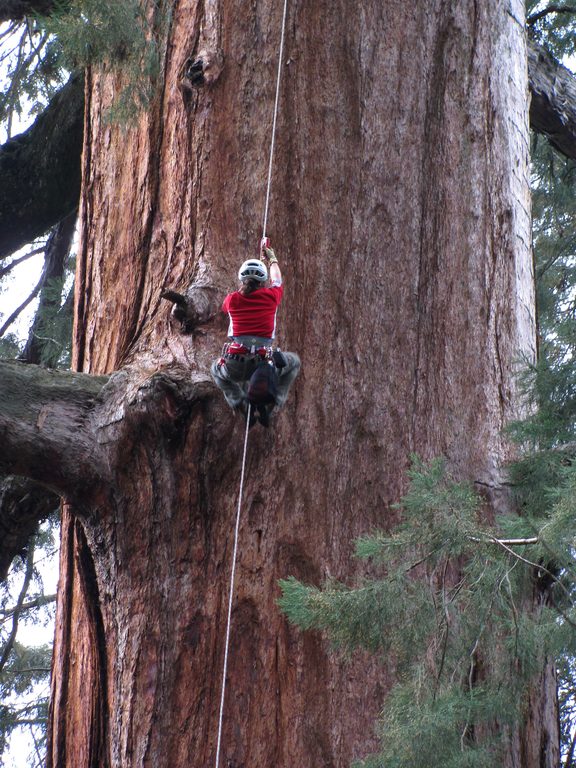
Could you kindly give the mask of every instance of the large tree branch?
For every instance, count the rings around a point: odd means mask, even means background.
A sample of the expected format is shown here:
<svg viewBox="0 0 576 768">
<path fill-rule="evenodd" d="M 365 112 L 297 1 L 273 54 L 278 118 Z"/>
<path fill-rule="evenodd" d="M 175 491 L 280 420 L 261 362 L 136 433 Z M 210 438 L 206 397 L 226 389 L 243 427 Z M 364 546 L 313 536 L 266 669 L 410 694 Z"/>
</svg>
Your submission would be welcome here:
<svg viewBox="0 0 576 768">
<path fill-rule="evenodd" d="M 28 15 L 39 14 L 47 14 L 53 9 L 55 4 L 54 0 L 0 0 L 0 22 L 5 22 L 11 20 L 19 20 Z"/>
<path fill-rule="evenodd" d="M 41 235 L 73 211 L 78 206 L 81 172 L 80 161 L 83 135 L 84 77 L 76 73 L 53 98 L 48 106 L 27 131 L 11 139 L 0 148 L 0 237 L 0 258 L 4 257 Z"/>
<path fill-rule="evenodd" d="M 576 6 L 570 5 L 572 6 L 554 4 L 544 9 L 529 16 L 526 20 L 527 26 L 533 26 L 537 22 L 548 15 L 555 13 L 564 14 L 576 14 Z"/>
<path fill-rule="evenodd" d="M 19 475 L 32 478 L 58 493 L 73 495 L 80 488 L 89 484 L 105 474 L 98 452 L 90 420 L 97 400 L 108 378 L 68 372 L 50 370 L 37 366 L 3 359 L 0 364 L 0 471 L 7 475 Z"/>
<path fill-rule="evenodd" d="M 51 370 L 17 361 L 0 360 L 0 473 L 21 476 L 7 480 L 0 487 L 0 579 L 4 578 L 14 556 L 23 550 L 38 521 L 52 512 L 58 504 L 57 493 L 80 505 L 91 493 L 114 486 L 115 473 L 123 469 L 127 447 L 134 444 L 143 427 L 156 433 L 158 446 L 165 439 L 171 446 L 200 401 L 214 393 L 215 388 L 210 378 L 204 373 L 177 366 L 150 374 L 149 370 L 136 367 L 121 370 L 110 377 Z M 22 478 L 42 484 L 43 488 Z M 46 494 L 47 487 L 53 494 Z"/>
<path fill-rule="evenodd" d="M 541 46 L 529 38 L 528 51 L 528 65 L 531 96 L 530 113 L 530 125 L 535 131 L 546 135 L 551 144 L 562 154 L 571 159 L 576 159 L 576 78 L 568 69 L 558 62 Z"/>
<path fill-rule="evenodd" d="M 134 367 L 117 372 L 110 377 L 46 369 L 39 366 L 11 360 L 0 360 L 0 473 L 28 477 L 69 498 L 86 497 L 92 484 L 110 483 L 117 468 L 123 465 L 122 450 L 126 440 L 132 441 L 143 425 L 156 431 L 160 441 L 163 436 L 172 439 L 197 402 L 215 391 L 214 383 L 204 372 L 195 374 L 187 368 L 176 366 L 150 374 L 144 369 Z"/>
</svg>

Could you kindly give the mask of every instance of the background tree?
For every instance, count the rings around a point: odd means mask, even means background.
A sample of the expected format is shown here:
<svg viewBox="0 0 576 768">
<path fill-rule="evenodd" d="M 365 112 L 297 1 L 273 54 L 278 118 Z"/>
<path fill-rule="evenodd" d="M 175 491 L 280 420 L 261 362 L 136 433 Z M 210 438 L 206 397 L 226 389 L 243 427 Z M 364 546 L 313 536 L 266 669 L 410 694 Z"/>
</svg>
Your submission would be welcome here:
<svg viewBox="0 0 576 768">
<path fill-rule="evenodd" d="M 31 539 L 18 567 L 14 568 L 9 581 L 2 585 L 0 617 L 0 729 L 0 755 L 4 758 L 10 737 L 16 729 L 29 733 L 32 738 L 33 750 L 28 764 L 35 767 L 45 765 L 46 731 L 49 697 L 49 677 L 52 653 L 51 643 L 42 645 L 28 646 L 18 640 L 19 628 L 22 621 L 32 618 L 37 623 L 53 623 L 55 594 L 46 594 L 39 569 L 42 557 L 55 548 L 54 533 L 58 533 L 57 519 L 54 514 L 49 524 L 42 526 L 41 530 Z M 21 762 L 24 758 L 21 749 L 19 756 Z M 11 596 L 16 592 L 16 600 Z"/>
<path fill-rule="evenodd" d="M 69 254 L 74 231 L 80 179 L 79 156 L 82 132 L 83 92 L 82 78 L 78 78 L 80 96 L 75 129 L 69 129 L 73 103 L 71 85 L 63 87 L 67 109 L 61 110 L 62 97 L 52 98 L 69 77 L 61 65 L 60 46 L 44 27 L 31 19 L 3 24 L 0 40 L 1 83 L 0 112 L 2 134 L 7 140 L 0 152 L 0 173 L 3 183 L 0 289 L 2 296 L 0 323 L 0 347 L 3 355 L 53 367 L 69 365 L 73 292 Z M 4 580 L 15 554 L 19 553 L 1 592 L 0 639 L 0 763 L 9 758 L 9 744 L 18 743 L 18 761 L 26 759 L 22 740 L 9 741 L 14 732 L 29 734 L 30 749 L 29 766 L 44 765 L 52 646 L 39 644 L 46 631 L 30 633 L 30 628 L 53 622 L 55 595 L 46 595 L 41 574 L 57 552 L 53 539 L 58 533 L 59 497 L 26 478 L 4 477 L 0 479 L 0 572 Z M 44 263 L 26 294 L 16 301 L 13 295 L 23 283 L 21 273 L 31 263 Z M 16 137 L 24 124 L 32 122 L 39 115 L 30 130 Z M 35 307 L 29 330 L 22 320 Z M 9 251 L 20 245 L 26 246 L 12 255 Z M 0 13 L 6 12 L 6 4 L 1 4 Z M 39 520 L 46 521 L 39 530 Z"/>
</svg>

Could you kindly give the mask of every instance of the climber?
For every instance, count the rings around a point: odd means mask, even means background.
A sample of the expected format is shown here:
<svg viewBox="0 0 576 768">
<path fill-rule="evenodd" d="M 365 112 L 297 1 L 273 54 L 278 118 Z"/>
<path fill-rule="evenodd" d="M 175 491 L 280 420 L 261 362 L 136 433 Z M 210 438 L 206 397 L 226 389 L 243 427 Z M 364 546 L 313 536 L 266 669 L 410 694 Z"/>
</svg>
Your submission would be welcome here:
<svg viewBox="0 0 576 768">
<path fill-rule="evenodd" d="M 286 401 L 290 387 L 299 373 L 301 359 L 294 353 L 273 350 L 272 345 L 275 335 L 277 310 L 283 295 L 282 276 L 277 257 L 265 237 L 261 245 L 261 259 L 249 259 L 241 265 L 238 275 L 240 282 L 239 290 L 226 295 L 221 309 L 228 314 L 230 321 L 228 333 L 230 342 L 225 345 L 220 359 L 211 364 L 211 372 L 216 384 L 222 391 L 228 404 L 235 410 L 247 416 L 249 402 L 254 406 L 251 410 L 251 424 L 256 418 L 256 411 L 263 426 L 269 426 L 269 415 L 274 406 L 281 407 Z M 265 388 L 268 397 L 259 398 L 253 393 L 258 386 Z M 265 262 L 269 264 L 270 284 L 267 288 L 268 270 Z"/>
</svg>

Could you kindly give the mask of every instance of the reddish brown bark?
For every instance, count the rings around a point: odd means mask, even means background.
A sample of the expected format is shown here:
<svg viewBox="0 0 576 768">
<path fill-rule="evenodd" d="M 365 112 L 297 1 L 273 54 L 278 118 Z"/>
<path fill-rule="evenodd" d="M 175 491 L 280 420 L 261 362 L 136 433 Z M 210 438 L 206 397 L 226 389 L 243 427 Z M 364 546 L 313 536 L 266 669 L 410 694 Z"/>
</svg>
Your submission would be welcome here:
<svg viewBox="0 0 576 768">
<path fill-rule="evenodd" d="M 287 293 L 280 319 L 282 343 L 300 353 L 304 368 L 290 401 L 271 432 L 255 429 L 250 436 L 224 732 L 224 766 L 341 767 L 375 747 L 372 725 L 390 679 L 390 671 L 363 657 L 348 666 L 316 635 L 303 635 L 288 626 L 276 607 L 277 579 L 291 574 L 314 583 L 330 576 L 348 580 L 360 569 L 351 558 L 353 537 L 392 520 L 412 450 L 426 458 L 445 454 L 454 472 L 479 484 L 500 505 L 501 464 L 510 453 L 500 430 L 515 411 L 513 370 L 520 351 L 531 355 L 534 335 L 527 176 L 526 56 L 521 2 L 482 0 L 473 4 L 318 1 L 290 6 L 269 234 L 283 262 Z M 224 322 L 216 318 L 191 337 L 176 334 L 159 294 L 166 285 L 182 292 L 195 282 L 222 293 L 233 284 L 238 263 L 257 249 L 263 201 L 281 8 L 270 0 L 255 4 L 182 0 L 174 4 L 162 94 L 149 114 L 125 134 L 101 119 L 119 82 L 111 76 L 89 75 L 75 341 L 76 367 L 83 372 L 104 373 L 125 366 L 128 410 L 111 411 L 106 434 L 112 478 L 65 516 L 49 766 L 207 767 L 214 759 L 233 524 L 242 446 L 242 430 L 215 392 L 184 407 L 163 389 L 141 398 L 142 387 L 154 372 L 184 366 L 201 383 L 224 338 Z M 530 739 L 519 733 L 511 738 L 509 766 L 554 765 L 554 739 L 535 695 Z M 187 60 L 208 61 L 206 84 L 192 91 L 178 87 Z M 542 763 L 531 745 L 544 743 Z"/>
</svg>

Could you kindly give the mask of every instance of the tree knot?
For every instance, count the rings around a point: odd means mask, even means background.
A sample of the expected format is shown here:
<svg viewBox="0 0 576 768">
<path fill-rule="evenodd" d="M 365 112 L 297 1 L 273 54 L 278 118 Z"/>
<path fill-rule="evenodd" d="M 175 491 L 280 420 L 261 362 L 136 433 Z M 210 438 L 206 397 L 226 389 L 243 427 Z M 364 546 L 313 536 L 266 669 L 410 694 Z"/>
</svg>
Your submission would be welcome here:
<svg viewBox="0 0 576 768">
<path fill-rule="evenodd" d="M 180 86 L 184 92 L 191 93 L 204 86 L 209 86 L 215 83 L 222 71 L 224 59 L 222 51 L 219 49 L 215 51 L 210 51 L 203 49 L 195 57 L 191 57 L 185 62 L 180 80 Z"/>
<path fill-rule="evenodd" d="M 206 324 L 216 315 L 218 309 L 217 296 L 217 289 L 209 285 L 194 284 L 183 294 L 171 289 L 162 290 L 161 297 L 172 303 L 171 318 L 178 326 L 179 332 L 186 335 L 193 334 L 199 326 Z"/>
</svg>

